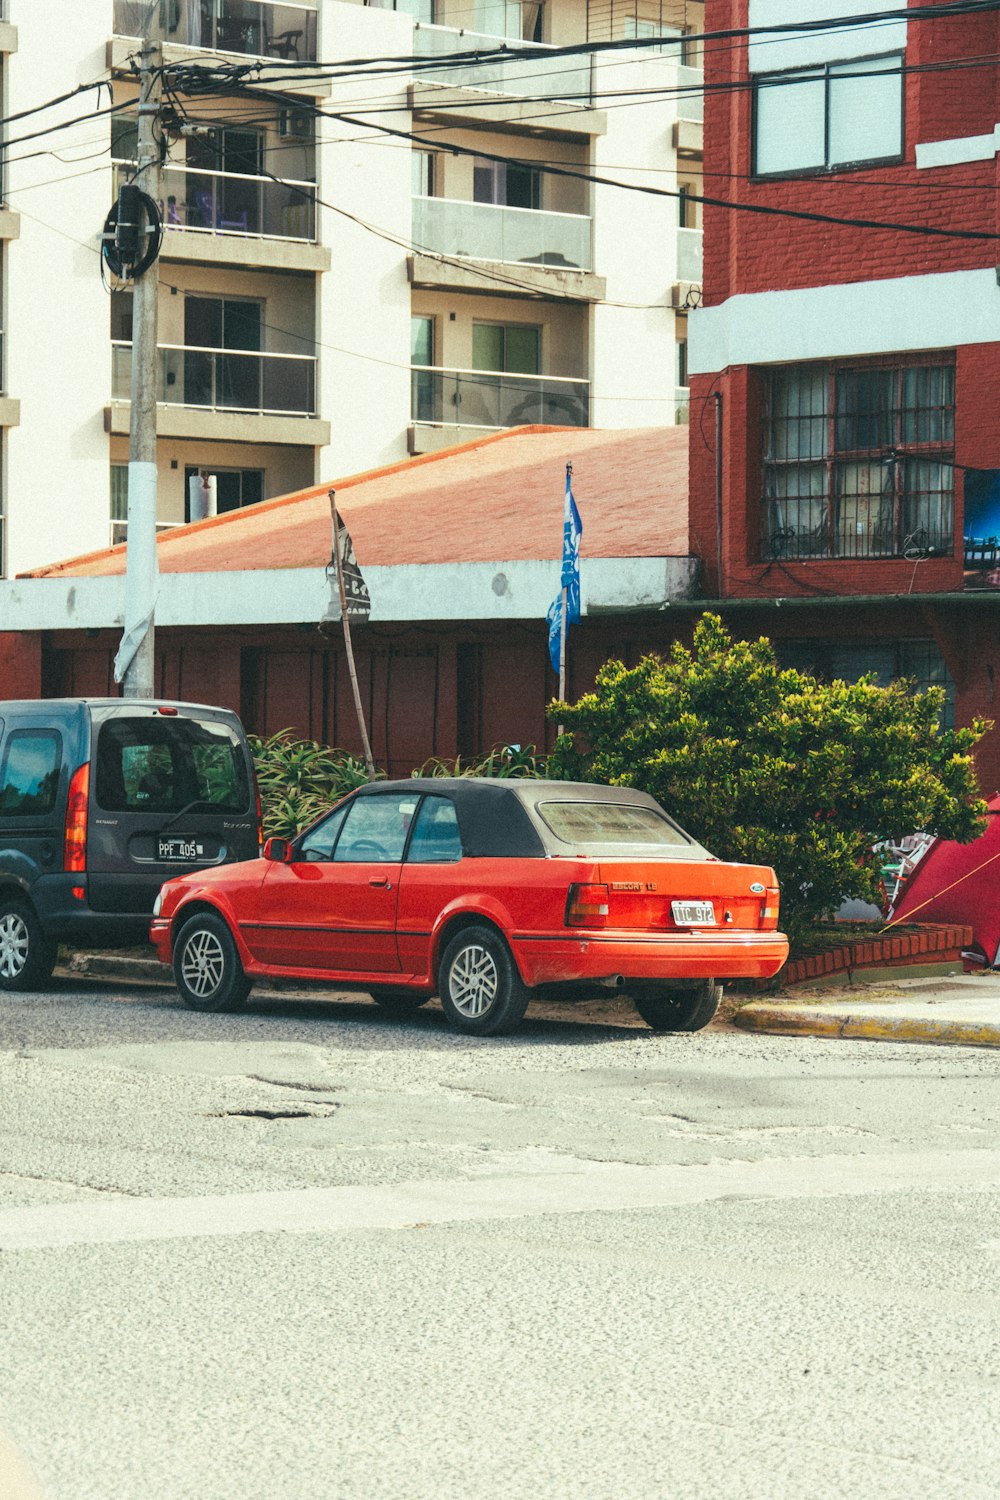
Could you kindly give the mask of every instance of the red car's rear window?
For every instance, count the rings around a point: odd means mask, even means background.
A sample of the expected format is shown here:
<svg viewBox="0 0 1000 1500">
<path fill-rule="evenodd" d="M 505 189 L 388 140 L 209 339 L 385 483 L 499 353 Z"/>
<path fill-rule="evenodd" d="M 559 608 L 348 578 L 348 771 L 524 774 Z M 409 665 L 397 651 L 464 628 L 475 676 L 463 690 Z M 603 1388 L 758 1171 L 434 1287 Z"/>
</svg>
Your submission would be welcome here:
<svg viewBox="0 0 1000 1500">
<path fill-rule="evenodd" d="M 611 802 L 587 802 L 554 801 L 537 804 L 537 811 L 553 834 L 565 843 L 606 844 L 688 847 L 694 843 L 679 827 L 652 807 Z"/>
</svg>

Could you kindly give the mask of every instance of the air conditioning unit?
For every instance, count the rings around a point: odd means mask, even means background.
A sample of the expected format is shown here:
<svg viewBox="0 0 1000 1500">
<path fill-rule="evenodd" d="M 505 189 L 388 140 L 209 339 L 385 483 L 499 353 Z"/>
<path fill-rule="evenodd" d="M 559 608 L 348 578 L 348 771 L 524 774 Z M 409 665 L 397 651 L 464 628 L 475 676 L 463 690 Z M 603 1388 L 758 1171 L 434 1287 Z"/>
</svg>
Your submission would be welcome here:
<svg viewBox="0 0 1000 1500">
<path fill-rule="evenodd" d="M 312 137 L 313 132 L 313 116 L 310 111 L 301 109 L 287 109 L 281 111 L 279 117 L 279 138 L 284 139 L 296 138 L 300 139 Z"/>
</svg>

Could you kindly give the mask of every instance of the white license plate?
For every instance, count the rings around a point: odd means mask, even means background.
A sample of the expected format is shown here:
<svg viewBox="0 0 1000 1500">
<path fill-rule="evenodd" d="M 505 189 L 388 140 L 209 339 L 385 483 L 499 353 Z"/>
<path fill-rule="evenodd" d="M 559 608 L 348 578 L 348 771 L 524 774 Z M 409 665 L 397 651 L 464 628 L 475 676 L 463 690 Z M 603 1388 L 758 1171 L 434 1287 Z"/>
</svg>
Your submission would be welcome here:
<svg viewBox="0 0 1000 1500">
<path fill-rule="evenodd" d="M 679 926 L 702 926 L 715 925 L 715 918 L 713 905 L 709 902 L 689 901 L 672 901 L 672 911 L 674 922 Z"/>
<path fill-rule="evenodd" d="M 158 860 L 168 862 L 173 861 L 180 862 L 197 860 L 203 853 L 203 845 L 194 840 L 182 838 L 162 838 L 158 838 Z"/>
</svg>

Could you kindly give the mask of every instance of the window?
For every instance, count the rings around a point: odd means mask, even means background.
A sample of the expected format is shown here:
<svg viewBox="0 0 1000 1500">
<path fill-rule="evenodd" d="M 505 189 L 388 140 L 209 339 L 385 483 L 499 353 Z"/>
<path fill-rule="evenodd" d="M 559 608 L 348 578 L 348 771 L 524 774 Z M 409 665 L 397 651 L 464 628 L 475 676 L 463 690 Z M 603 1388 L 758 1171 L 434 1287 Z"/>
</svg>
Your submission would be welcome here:
<svg viewBox="0 0 1000 1500">
<path fill-rule="evenodd" d="M 361 862 L 400 861 L 410 823 L 417 801 L 416 793 L 374 795 L 357 798 L 351 805 L 333 855 L 335 861 Z"/>
<path fill-rule="evenodd" d="M 663 45 L 658 47 L 648 47 L 643 49 L 644 55 L 665 53 L 672 56 L 677 56 L 682 63 L 688 62 L 685 38 L 686 34 L 683 29 L 662 24 L 659 20 L 634 16 L 626 16 L 623 23 L 622 32 L 623 39 L 640 39 L 663 38 Z"/>
<path fill-rule="evenodd" d="M 473 197 L 475 202 L 538 210 L 541 206 L 541 174 L 539 170 L 526 164 L 499 162 L 476 157 L 473 163 Z"/>
<path fill-rule="evenodd" d="M 411 357 L 413 368 L 411 379 L 412 420 L 416 422 L 429 422 L 440 421 L 440 378 L 430 369 L 418 367 L 435 365 L 435 337 L 434 318 L 429 316 L 413 316 L 411 320 Z"/>
<path fill-rule="evenodd" d="M 463 851 L 454 804 L 449 799 L 439 796 L 431 795 L 424 798 L 419 810 L 407 853 L 407 860 L 411 863 L 437 863 L 461 860 Z"/>
<path fill-rule="evenodd" d="M 250 805 L 250 791 L 242 750 L 233 733 L 223 725 L 186 719 L 162 721 L 122 718 L 103 724 L 99 734 L 96 773 L 96 795 L 99 805 L 107 811 L 178 812 L 197 802 L 199 812 L 244 813 Z"/>
<path fill-rule="evenodd" d="M 436 195 L 436 183 L 437 171 L 436 152 L 414 149 L 412 153 L 412 194 L 418 197 L 430 197 Z"/>
<path fill-rule="evenodd" d="M 698 227 L 697 218 L 697 203 L 698 185 L 692 182 L 687 181 L 678 183 L 678 226 L 682 228 L 693 229 Z"/>
<path fill-rule="evenodd" d="M 10 734 L 0 777 L 0 816 L 45 816 L 55 808 L 61 764 L 61 738 L 56 732 L 43 730 L 15 730 Z"/>
<path fill-rule="evenodd" d="M 126 541 L 128 513 L 128 464 L 112 463 L 110 469 L 110 501 L 111 545 L 115 546 Z"/>
<path fill-rule="evenodd" d="M 298 854 L 302 859 L 315 861 L 331 859 L 335 843 L 347 810 L 347 803 L 332 812 L 307 834 L 298 847 Z"/>
<path fill-rule="evenodd" d="M 766 558 L 925 556 L 953 552 L 954 364 L 847 367 L 805 366 L 776 369 L 767 376 L 764 432 L 762 557 Z"/>
<path fill-rule="evenodd" d="M 190 480 L 202 474 L 213 475 L 216 479 L 217 513 L 221 514 L 258 503 L 264 499 L 264 471 L 260 469 L 229 469 L 200 466 L 185 466 L 185 517 L 190 521 Z"/>
<path fill-rule="evenodd" d="M 111 121 L 111 156 L 114 161 L 135 162 L 138 158 L 138 127 L 136 118 L 125 116 L 114 116 Z"/>
<path fill-rule="evenodd" d="M 586 801 L 538 803 L 537 811 L 555 836 L 562 841 L 571 844 L 640 844 L 658 847 L 691 845 L 692 841 L 678 826 L 657 810 L 646 806 Z"/>
<path fill-rule="evenodd" d="M 863 675 L 871 673 L 883 687 L 900 678 L 910 679 L 918 693 L 934 686 L 944 687 L 946 696 L 942 720 L 942 727 L 954 726 L 955 684 L 935 643 L 929 640 L 874 641 L 791 640 L 775 642 L 775 650 L 782 668 L 795 668 L 826 681 L 841 680 L 854 683 Z"/>
<path fill-rule="evenodd" d="M 536 374 L 540 373 L 540 330 L 537 326 L 512 324 L 499 325 L 473 323 L 473 369 L 484 371 Z"/>
<path fill-rule="evenodd" d="M 261 183 L 250 179 L 262 177 L 264 136 L 261 130 L 229 127 L 218 127 L 188 137 L 186 151 L 187 176 L 185 180 L 187 199 L 185 221 L 188 227 L 255 234 L 261 230 Z"/>
<path fill-rule="evenodd" d="M 754 173 L 759 176 L 832 169 L 856 163 L 897 159 L 901 156 L 903 119 L 902 56 L 894 55 L 825 65 L 794 72 L 758 76 L 754 84 Z"/>
<path fill-rule="evenodd" d="M 686 334 L 676 337 L 676 384 L 680 387 L 688 387 L 688 344 Z M 686 330 L 686 318 L 683 322 Z"/>
</svg>

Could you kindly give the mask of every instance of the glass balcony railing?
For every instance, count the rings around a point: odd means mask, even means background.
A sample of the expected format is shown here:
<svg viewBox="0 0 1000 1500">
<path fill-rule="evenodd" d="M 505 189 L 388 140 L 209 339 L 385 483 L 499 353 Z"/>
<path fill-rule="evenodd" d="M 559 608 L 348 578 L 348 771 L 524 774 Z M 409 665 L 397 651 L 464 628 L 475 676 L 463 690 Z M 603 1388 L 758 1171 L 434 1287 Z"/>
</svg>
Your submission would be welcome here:
<svg viewBox="0 0 1000 1500">
<path fill-rule="evenodd" d="M 170 345 L 159 347 L 158 402 L 165 405 L 262 415 L 314 416 L 315 412 L 316 357 Z M 120 401 L 130 400 L 132 345 L 113 341 L 112 399 Z"/>
<path fill-rule="evenodd" d="M 154 41 L 187 47 L 296 61 L 316 61 L 317 7 L 277 2 L 273 0 L 114 0 L 113 26 L 115 35 L 140 38 L 150 36 Z"/>
<path fill-rule="evenodd" d="M 414 52 L 419 59 L 431 61 L 417 64 L 414 69 L 414 80 L 516 96 L 537 96 L 550 100 L 562 100 L 588 107 L 592 97 L 592 75 L 590 59 L 549 55 L 553 50 L 543 45 L 517 41 L 506 44 L 520 49 L 531 48 L 531 57 L 504 58 L 500 49 L 504 46 L 502 39 L 468 31 L 418 24 L 414 30 Z M 482 62 L 473 57 L 435 67 L 432 60 L 436 57 L 457 53 L 484 53 Z"/>
<path fill-rule="evenodd" d="M 496 429 L 531 424 L 584 427 L 589 423 L 589 381 L 516 373 L 501 373 L 414 366 L 411 373 L 412 422 L 436 425 L 461 425 Z"/>
<path fill-rule="evenodd" d="M 702 69 L 686 66 L 678 66 L 678 87 L 679 91 L 676 101 L 676 113 L 678 118 L 690 120 L 704 121 L 704 75 Z"/>
<path fill-rule="evenodd" d="M 269 178 L 168 166 L 162 170 L 160 206 L 165 229 L 247 237 L 262 237 L 311 242 L 315 241 L 315 182 L 276 182 Z M 115 193 L 135 168 L 125 163 L 116 166 Z"/>
<path fill-rule="evenodd" d="M 415 197 L 413 201 L 413 240 L 418 247 L 454 257 L 581 270 L 592 269 L 590 217 L 439 198 Z"/>
<path fill-rule="evenodd" d="M 703 258 L 703 233 L 701 229 L 687 228 L 679 228 L 677 232 L 677 280 L 699 284 L 702 280 Z"/>
</svg>

